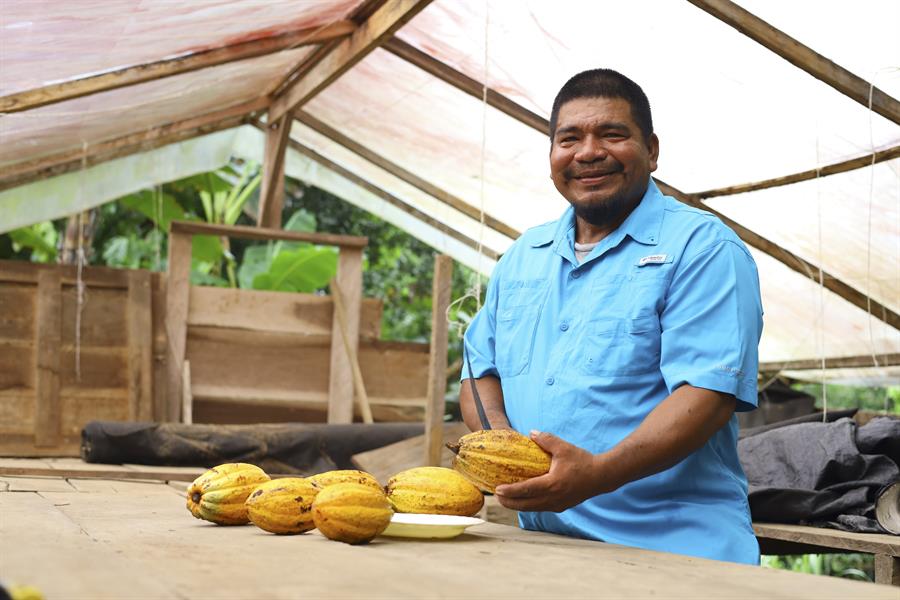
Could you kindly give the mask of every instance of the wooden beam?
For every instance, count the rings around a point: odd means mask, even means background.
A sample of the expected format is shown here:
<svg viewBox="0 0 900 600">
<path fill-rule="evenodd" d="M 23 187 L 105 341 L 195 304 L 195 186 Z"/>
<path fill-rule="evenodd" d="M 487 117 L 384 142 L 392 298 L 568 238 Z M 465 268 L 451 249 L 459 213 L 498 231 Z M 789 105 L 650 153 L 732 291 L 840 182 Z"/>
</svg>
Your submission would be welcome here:
<svg viewBox="0 0 900 600">
<path fill-rule="evenodd" d="M 441 80 L 481 101 L 484 93 L 484 84 L 468 76 L 398 38 L 394 37 L 384 43 L 383 48 L 388 51 L 418 67 Z M 544 134 L 549 136 L 549 120 L 518 104 L 492 88 L 487 88 L 487 103 L 494 108 Z"/>
<path fill-rule="evenodd" d="M 60 393 L 60 351 L 62 332 L 62 287 L 60 270 L 41 270 L 38 275 L 37 305 L 34 330 L 35 334 L 35 387 L 34 442 L 36 446 L 54 447 L 60 443 L 61 408 Z"/>
<path fill-rule="evenodd" d="M 380 45 L 429 4 L 432 0 L 395 0 L 383 4 L 364 21 L 349 37 L 343 41 L 300 79 L 273 100 L 269 113 L 269 120 L 273 122 L 279 119 L 291 110 L 303 105 Z"/>
<path fill-rule="evenodd" d="M 333 314 L 332 334 L 330 354 L 329 387 L 327 423 L 352 423 L 354 411 L 353 403 L 354 387 L 352 359 L 357 355 L 359 344 L 359 327 L 362 292 L 362 248 L 342 248 L 340 252 L 337 275 L 338 289 L 331 292 L 336 299 L 335 293 L 339 294 L 342 301 L 342 307 L 346 309 L 343 316 L 338 309 L 337 300 Z M 345 335 L 348 348 L 345 349 L 342 340 Z M 341 321 L 341 316 L 345 317 L 345 323 Z"/>
<path fill-rule="evenodd" d="M 370 424 L 374 422 L 373 416 L 359 362 L 357 354 L 349 337 L 346 310 L 343 298 L 343 292 L 337 279 L 333 278 L 330 283 L 331 293 L 333 300 L 333 315 L 336 319 L 338 326 L 338 331 L 352 371 L 355 394 L 358 401 L 358 407 L 364 423 Z M 332 340 L 335 333 L 332 332 Z"/>
<path fill-rule="evenodd" d="M 824 369 L 889 367 L 900 365 L 900 353 L 883 354 L 851 356 L 824 358 Z M 758 371 L 769 373 L 792 370 L 814 370 L 822 368 L 822 359 L 808 359 L 761 363 Z"/>
<path fill-rule="evenodd" d="M 727 196 L 776 187 L 849 171 L 874 165 L 874 164 L 900 157 L 900 145 L 895 145 L 878 150 L 874 153 L 835 163 L 816 169 L 812 169 L 789 175 L 755 182 L 713 189 L 687 195 L 699 200 L 715 197 Z"/>
<path fill-rule="evenodd" d="M 4 167 L 0 176 L 0 191 L 35 181 L 71 172 L 115 159 L 234 127 L 247 123 L 250 115 L 266 109 L 268 100 L 264 98 L 257 99 L 203 115 L 134 132 L 120 137 L 90 145 L 86 150 L 81 147 Z"/>
<path fill-rule="evenodd" d="M 341 39 L 337 38 L 322 44 L 306 57 L 286 76 L 265 93 L 270 97 L 278 97 L 295 82 L 301 78 L 341 43 Z M 364 0 L 349 14 L 348 21 L 352 23 L 352 29 L 362 24 L 388 0 Z"/>
<path fill-rule="evenodd" d="M 156 61 L 114 69 L 99 73 L 47 85 L 42 87 L 0 97 L 0 113 L 11 113 L 23 111 L 75 98 L 159 79 L 201 69 L 275 53 L 307 45 L 317 44 L 345 37 L 355 30 L 355 24 L 348 19 L 320 26 L 295 30 L 221 47 L 176 55 Z"/>
<path fill-rule="evenodd" d="M 900 315 L 829 273 L 822 270 L 816 265 L 802 258 L 742 225 L 696 199 L 655 178 L 657 184 L 663 192 L 687 204 L 711 213 L 716 216 L 732 229 L 747 244 L 761 251 L 795 271 L 819 283 L 820 272 L 824 287 L 876 318 L 895 328 L 900 329 Z"/>
<path fill-rule="evenodd" d="M 895 123 L 900 124 L 900 102 L 873 85 L 811 49 L 738 5 L 728 0 L 687 0 L 690 2 L 783 58 L 804 71 L 866 107 L 870 107 L 870 94 L 872 110 Z"/>
<path fill-rule="evenodd" d="M 290 112 L 267 126 L 264 154 L 263 173 L 259 199 L 259 206 L 257 222 L 260 227 L 276 229 L 282 229 L 282 212 L 284 199 L 285 175 L 285 168 L 284 164 L 286 145 L 293 122 Z"/>
<path fill-rule="evenodd" d="M 405 182 L 452 207 L 477 221 L 481 221 L 481 214 L 478 208 L 467 202 L 445 191 L 366 147 L 305 111 L 299 110 L 295 116 L 298 121 Z M 515 240 L 522 233 L 494 217 L 484 214 L 484 221 L 486 226 Z"/>
<path fill-rule="evenodd" d="M 230 226 L 197 222 L 179 221 L 172 221 L 170 228 L 171 233 L 194 235 L 208 235 L 232 237 L 236 238 L 269 241 L 273 240 L 310 242 L 315 244 L 337 246 L 343 248 L 364 248 L 368 243 L 368 238 L 359 236 L 353 236 L 319 233 L 300 232 L 235 225 Z"/>
<path fill-rule="evenodd" d="M 152 346 L 153 342 L 152 325 L 152 304 L 151 273 L 145 270 L 129 270 L 126 312 L 128 347 L 128 384 L 129 406 L 128 416 L 130 421 L 151 421 L 153 417 L 153 391 L 152 387 L 153 369 Z"/>
<path fill-rule="evenodd" d="M 288 143 L 292 149 L 333 171 L 343 177 L 419 220 L 464 244 L 476 250 L 480 250 L 482 254 L 494 260 L 498 260 L 500 255 L 494 251 L 480 244 L 476 241 L 450 227 L 445 224 L 368 181 L 310 148 L 291 138 Z"/>
<path fill-rule="evenodd" d="M 445 397 L 447 386 L 446 370 L 447 366 L 448 334 L 447 312 L 451 299 L 453 263 L 451 256 L 441 254 L 435 256 L 433 278 L 432 301 L 431 339 L 429 359 L 428 394 L 425 416 L 425 436 L 423 464 L 429 466 L 440 466 L 443 446 L 443 419 L 445 411 Z"/>
<path fill-rule="evenodd" d="M 168 340 L 166 365 L 167 373 L 167 408 L 165 421 L 181 422 L 183 374 L 183 369 L 186 351 L 187 327 L 187 317 L 189 309 L 190 275 L 192 252 L 192 240 L 191 235 L 179 232 L 170 227 L 168 254 L 168 267 L 166 309 L 166 332 Z"/>
</svg>

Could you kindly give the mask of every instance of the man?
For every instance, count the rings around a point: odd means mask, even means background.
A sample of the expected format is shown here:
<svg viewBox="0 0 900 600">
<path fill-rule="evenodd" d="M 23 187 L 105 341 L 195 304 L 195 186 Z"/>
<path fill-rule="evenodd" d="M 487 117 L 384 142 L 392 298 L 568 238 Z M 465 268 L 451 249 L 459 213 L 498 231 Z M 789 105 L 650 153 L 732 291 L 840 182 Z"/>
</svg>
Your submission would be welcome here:
<svg viewBox="0 0 900 600">
<path fill-rule="evenodd" d="M 601 69 L 578 73 L 562 87 L 551 110 L 551 180 L 571 205 L 559 220 L 533 228 L 522 235 L 498 263 L 488 286 L 485 303 L 464 336 L 471 367 L 463 370 L 463 378 L 474 377 L 492 427 L 512 428 L 528 435 L 553 456 L 549 474 L 495 490 L 501 505 L 518 510 L 524 528 L 715 559 L 758 564 L 759 554 L 749 515 L 746 480 L 738 460 L 736 411 L 751 410 L 756 406 L 757 348 L 762 326 L 758 278 L 754 262 L 739 238 L 716 218 L 661 194 L 649 175 L 656 169 L 660 143 L 653 131 L 649 102 L 639 86 L 617 72 Z M 469 381 L 461 382 L 463 416 L 471 429 L 480 429 Z"/>
</svg>

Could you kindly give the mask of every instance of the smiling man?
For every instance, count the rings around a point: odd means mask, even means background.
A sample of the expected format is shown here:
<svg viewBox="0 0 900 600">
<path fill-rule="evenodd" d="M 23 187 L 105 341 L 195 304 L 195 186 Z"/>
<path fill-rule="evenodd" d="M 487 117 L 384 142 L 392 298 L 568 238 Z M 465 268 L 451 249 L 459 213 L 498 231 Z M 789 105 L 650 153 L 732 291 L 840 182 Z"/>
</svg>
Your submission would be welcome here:
<svg viewBox="0 0 900 600">
<path fill-rule="evenodd" d="M 549 474 L 495 490 L 502 505 L 518 510 L 524 528 L 690 555 L 755 564 L 760 558 L 750 519 L 746 480 L 737 457 L 737 412 L 756 408 L 757 348 L 763 325 L 757 272 L 752 257 L 737 236 L 714 216 L 662 195 L 650 175 L 657 167 L 659 141 L 653 129 L 649 102 L 639 86 L 614 70 L 600 69 L 580 73 L 567 82 L 556 97 L 551 114 L 550 173 L 556 188 L 571 205 L 559 220 L 527 230 L 501 259 L 492 275 L 484 305 L 465 334 L 466 353 L 472 367 L 464 368 L 463 379 L 474 377 L 488 417 L 495 428 L 510 427 L 528 435 L 553 456 Z M 468 381 L 463 381 L 460 399 L 465 420 L 473 430 L 480 427 Z"/>
</svg>

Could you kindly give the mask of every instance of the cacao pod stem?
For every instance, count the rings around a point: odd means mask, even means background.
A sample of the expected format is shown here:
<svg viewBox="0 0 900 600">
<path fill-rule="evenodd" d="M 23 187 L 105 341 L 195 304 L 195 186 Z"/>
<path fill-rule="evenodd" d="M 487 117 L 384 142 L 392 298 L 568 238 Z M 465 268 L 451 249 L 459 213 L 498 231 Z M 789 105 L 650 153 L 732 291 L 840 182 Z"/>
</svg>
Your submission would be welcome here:
<svg viewBox="0 0 900 600">
<path fill-rule="evenodd" d="M 449 449 L 455 454 L 458 454 L 460 449 L 460 444 L 457 442 L 448 442 L 448 443 L 444 445 Z"/>
</svg>

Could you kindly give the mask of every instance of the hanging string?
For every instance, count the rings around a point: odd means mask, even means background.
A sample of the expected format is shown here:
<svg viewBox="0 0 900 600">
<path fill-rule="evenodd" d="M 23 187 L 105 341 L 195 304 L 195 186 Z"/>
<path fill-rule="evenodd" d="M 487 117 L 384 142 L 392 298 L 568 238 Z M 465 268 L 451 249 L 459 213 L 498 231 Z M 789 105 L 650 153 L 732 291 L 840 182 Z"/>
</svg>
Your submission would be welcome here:
<svg viewBox="0 0 900 600">
<path fill-rule="evenodd" d="M 486 189 L 485 182 L 486 140 L 488 109 L 487 103 L 489 67 L 489 29 L 490 25 L 489 10 L 489 2 L 485 2 L 484 43 L 482 83 L 482 107 L 481 140 L 479 174 L 480 185 L 479 202 L 479 230 L 476 250 L 477 254 L 474 284 L 467 289 L 465 294 L 448 305 L 445 316 L 451 330 L 455 331 L 460 337 L 464 335 L 466 324 L 459 319 L 451 317 L 451 312 L 461 306 L 467 299 L 475 299 L 476 313 L 481 307 L 482 285 L 482 277 L 483 241 L 485 229 L 485 201 Z"/>
<path fill-rule="evenodd" d="M 821 160 L 819 131 L 817 119 L 815 148 L 816 156 L 816 195 L 817 217 L 818 265 L 819 300 L 819 311 L 817 343 L 820 353 L 820 374 L 822 393 L 823 410 L 822 421 L 827 422 L 828 407 L 827 402 L 827 393 L 825 335 L 825 310 L 824 265 L 822 233 L 823 226 L 822 219 L 821 178 Z"/>
<path fill-rule="evenodd" d="M 81 210 L 77 215 L 76 220 L 78 241 L 77 256 L 76 296 L 77 302 L 75 318 L 75 368 L 76 382 L 81 382 L 81 329 L 83 309 L 86 300 L 85 295 L 85 286 L 83 278 L 83 270 L 85 259 L 84 247 L 85 225 L 85 211 Z M 78 208 L 82 208 L 83 191 L 87 157 L 88 143 L 82 140 L 82 153 L 81 168 L 79 176 L 78 195 Z"/>
</svg>

